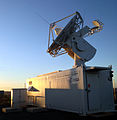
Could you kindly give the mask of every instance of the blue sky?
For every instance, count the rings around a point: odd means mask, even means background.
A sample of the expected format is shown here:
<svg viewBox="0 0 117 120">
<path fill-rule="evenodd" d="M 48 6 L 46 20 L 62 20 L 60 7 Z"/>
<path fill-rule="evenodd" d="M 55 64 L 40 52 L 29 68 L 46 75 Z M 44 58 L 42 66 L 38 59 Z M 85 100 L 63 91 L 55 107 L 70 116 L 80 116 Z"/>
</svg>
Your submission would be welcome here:
<svg viewBox="0 0 117 120">
<path fill-rule="evenodd" d="M 116 31 L 117 23 L 117 15 L 116 13 L 117 9 L 116 4 L 117 6 L 117 1 L 115 0 L 57 0 L 0 0 L 0 89 L 9 90 L 14 87 L 23 87 L 25 82 L 27 78 L 34 77 L 38 75 L 58 70 L 63 70 L 72 68 L 74 62 L 67 54 L 59 57 L 53 58 L 46 52 L 47 48 L 48 36 L 48 30 L 49 26 L 39 15 L 43 17 L 50 23 L 51 23 L 73 13 L 76 11 L 80 12 L 80 13 L 84 20 L 85 24 L 89 26 L 93 28 L 92 21 L 96 19 L 100 19 L 104 24 L 104 29 L 100 32 L 86 38 L 87 41 L 97 49 L 97 52 L 94 58 L 90 61 L 86 63 L 86 65 L 95 66 L 105 66 L 112 65 L 114 72 L 114 79 L 117 81 L 117 41 L 117 29 Z"/>
</svg>

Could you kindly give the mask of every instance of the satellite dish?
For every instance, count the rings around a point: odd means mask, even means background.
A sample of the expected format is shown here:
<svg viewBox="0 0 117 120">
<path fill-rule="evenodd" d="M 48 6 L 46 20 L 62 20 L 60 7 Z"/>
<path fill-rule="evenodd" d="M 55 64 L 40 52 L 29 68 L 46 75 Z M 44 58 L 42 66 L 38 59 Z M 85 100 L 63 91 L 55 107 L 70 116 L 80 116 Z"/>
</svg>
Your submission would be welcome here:
<svg viewBox="0 0 117 120">
<path fill-rule="evenodd" d="M 86 62 L 92 59 L 94 56 L 96 52 L 96 49 L 85 40 L 84 37 L 87 35 L 91 35 L 102 30 L 103 26 L 103 23 L 98 20 L 94 20 L 93 22 L 94 26 L 93 28 L 90 28 L 87 26 L 84 27 L 83 24 L 84 22 L 81 16 L 80 17 L 80 13 L 76 12 L 76 13 L 68 16 L 56 22 L 50 24 L 49 31 L 48 49 L 47 51 L 51 56 L 55 57 L 63 54 L 68 53 L 69 56 L 73 58 L 75 62 L 75 66 L 80 66 L 82 63 L 82 65 Z M 57 23 L 69 17 L 73 16 L 74 15 L 74 16 L 62 30 L 62 28 L 57 26 L 56 23 Z M 53 41 L 51 45 L 50 44 L 50 32 L 52 35 Z M 53 30 L 57 36 L 54 40 Z"/>
</svg>

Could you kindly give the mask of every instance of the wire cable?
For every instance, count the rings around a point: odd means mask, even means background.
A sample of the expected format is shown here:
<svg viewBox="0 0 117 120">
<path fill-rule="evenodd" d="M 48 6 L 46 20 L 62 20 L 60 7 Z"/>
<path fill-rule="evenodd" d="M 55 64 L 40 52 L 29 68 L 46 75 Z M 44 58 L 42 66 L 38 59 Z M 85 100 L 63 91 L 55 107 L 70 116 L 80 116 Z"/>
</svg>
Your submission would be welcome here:
<svg viewBox="0 0 117 120">
<path fill-rule="evenodd" d="M 50 25 L 50 24 L 43 16 L 36 12 L 35 12 L 40 18 L 48 24 Z"/>
</svg>

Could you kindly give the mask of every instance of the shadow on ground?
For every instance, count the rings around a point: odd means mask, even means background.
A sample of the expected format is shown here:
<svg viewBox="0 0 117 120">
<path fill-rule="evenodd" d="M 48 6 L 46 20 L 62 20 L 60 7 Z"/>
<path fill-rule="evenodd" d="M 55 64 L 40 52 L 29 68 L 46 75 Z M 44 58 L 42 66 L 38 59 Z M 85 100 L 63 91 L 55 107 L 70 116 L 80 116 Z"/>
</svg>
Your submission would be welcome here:
<svg viewBox="0 0 117 120">
<path fill-rule="evenodd" d="M 46 111 L 32 113 L 28 112 L 25 111 L 21 112 L 3 113 L 0 113 L 0 120 L 37 120 L 35 119 L 40 120 L 101 120 L 99 119 L 104 120 L 110 119 L 108 120 L 113 120 L 117 118 L 117 113 L 110 113 L 109 115 L 109 113 L 105 116 L 102 115 L 101 117 L 100 113 L 98 116 L 98 114 L 94 116 L 83 117 L 78 115 L 78 114 L 66 112 L 54 110 L 50 110 Z"/>
</svg>

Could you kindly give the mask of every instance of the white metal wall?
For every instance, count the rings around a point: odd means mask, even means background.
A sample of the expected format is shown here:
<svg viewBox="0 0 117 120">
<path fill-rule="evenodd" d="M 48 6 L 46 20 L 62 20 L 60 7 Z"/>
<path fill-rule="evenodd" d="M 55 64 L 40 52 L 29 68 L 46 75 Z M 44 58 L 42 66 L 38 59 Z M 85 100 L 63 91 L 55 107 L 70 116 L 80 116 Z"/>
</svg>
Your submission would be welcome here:
<svg viewBox="0 0 117 120">
<path fill-rule="evenodd" d="M 40 97 L 40 103 L 38 99 L 39 106 L 44 107 L 45 107 L 45 88 L 56 89 L 72 89 L 73 87 L 73 90 L 76 86 L 77 89 L 82 89 L 82 90 L 84 89 L 83 78 L 83 74 L 82 67 L 80 67 L 78 68 L 67 70 L 60 72 L 59 72 L 52 74 L 44 76 L 32 78 L 27 80 L 27 89 L 30 86 L 34 86 L 35 88 L 39 90 L 39 92 L 28 92 L 28 96 L 34 96 L 38 97 L 36 96 Z M 30 85 L 29 86 L 29 81 L 32 81 L 32 84 Z M 37 102 L 36 98 L 34 102 L 37 103 Z"/>
<path fill-rule="evenodd" d="M 88 105 L 86 103 L 86 97 L 85 95 L 85 99 L 83 95 L 85 91 L 84 90 L 72 89 L 67 90 L 65 89 L 46 89 L 46 107 L 48 108 L 62 110 L 66 111 L 75 112 L 81 114 L 86 114 L 86 107 L 83 106 L 86 105 L 84 106 Z"/>
<path fill-rule="evenodd" d="M 71 111 L 84 114 L 88 113 L 110 111 L 114 109 L 113 89 L 112 85 L 112 81 L 109 80 L 110 70 L 102 70 L 103 68 L 99 70 L 99 67 L 96 71 L 96 69 L 93 71 L 85 71 L 85 70 L 82 66 L 80 67 L 55 73 L 38 77 L 32 78 L 27 80 L 27 88 L 30 86 L 34 86 L 35 88 L 39 90 L 39 92 L 28 92 L 28 96 L 35 96 L 34 103 L 42 107 L 45 107 L 45 103 L 48 108 L 57 108 L 61 110 L 64 110 Z M 33 84 L 29 85 L 29 83 L 31 80 Z M 45 102 L 46 100 L 46 104 Z"/>
</svg>

